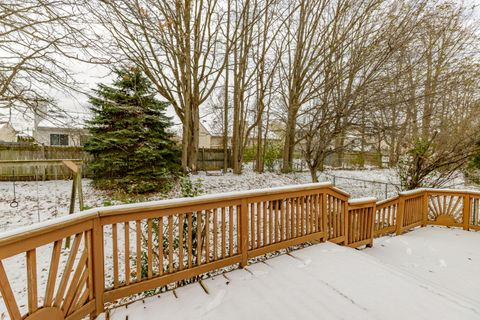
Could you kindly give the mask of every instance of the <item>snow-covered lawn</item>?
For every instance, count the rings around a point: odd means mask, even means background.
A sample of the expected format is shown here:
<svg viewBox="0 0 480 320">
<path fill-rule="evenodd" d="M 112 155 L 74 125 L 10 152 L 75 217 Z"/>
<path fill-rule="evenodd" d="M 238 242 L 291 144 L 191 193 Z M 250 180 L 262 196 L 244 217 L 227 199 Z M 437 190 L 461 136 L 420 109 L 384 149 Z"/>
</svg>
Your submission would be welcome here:
<svg viewBox="0 0 480 320">
<path fill-rule="evenodd" d="M 31 224 L 40 221 L 50 220 L 55 217 L 68 214 L 72 181 L 62 180 L 55 181 L 23 182 L 16 182 L 16 198 L 19 204 L 17 208 L 9 207 L 13 197 L 13 182 L 0 182 L 0 232 Z M 223 192 L 257 189 L 297 184 L 310 183 L 311 179 L 308 172 L 285 174 L 280 174 L 268 172 L 261 174 L 254 173 L 250 168 L 246 168 L 241 176 L 230 173 L 224 175 L 220 172 L 207 173 L 201 172 L 189 178 L 194 182 L 202 183 L 203 194 L 211 194 Z M 350 193 L 352 198 L 359 197 L 369 197 L 374 196 L 380 199 L 384 199 L 386 195 L 391 196 L 397 195 L 398 190 L 394 187 L 398 182 L 395 171 L 391 169 L 372 169 L 370 170 L 336 170 L 319 173 L 319 180 L 334 182 L 336 186 Z M 106 201 L 116 203 L 106 193 L 92 189 L 90 179 L 83 179 L 83 186 L 85 205 L 89 207 L 101 206 Z M 451 181 L 454 187 L 463 187 L 463 179 L 459 177 Z M 146 200 L 157 200 L 166 196 L 152 193 Z M 178 190 L 173 190 L 167 197 L 171 198 L 180 196 Z M 383 182 L 378 183 L 359 181 L 355 179 Z"/>
<path fill-rule="evenodd" d="M 70 197 L 72 185 L 72 181 L 64 180 L 52 180 L 35 182 L 29 181 L 17 181 L 15 188 L 18 207 L 13 208 L 10 205 L 13 199 L 13 182 L 0 182 L 0 232 L 10 230 L 42 221 L 46 221 L 59 216 L 67 215 L 69 211 Z M 95 190 L 91 187 L 90 180 L 84 179 L 82 185 L 84 195 L 85 205 L 91 207 L 102 205 L 105 195 Z M 75 205 L 78 211 L 78 200 Z"/>
<path fill-rule="evenodd" d="M 109 316 L 113 319 L 233 319 L 480 319 L 479 277 L 480 263 L 480 233 L 445 228 L 427 227 L 396 237 L 386 237 L 376 240 L 373 248 L 360 251 L 328 243 L 319 244 L 240 269 L 203 281 L 208 293 L 197 283 L 163 294 L 112 310 Z"/>
</svg>

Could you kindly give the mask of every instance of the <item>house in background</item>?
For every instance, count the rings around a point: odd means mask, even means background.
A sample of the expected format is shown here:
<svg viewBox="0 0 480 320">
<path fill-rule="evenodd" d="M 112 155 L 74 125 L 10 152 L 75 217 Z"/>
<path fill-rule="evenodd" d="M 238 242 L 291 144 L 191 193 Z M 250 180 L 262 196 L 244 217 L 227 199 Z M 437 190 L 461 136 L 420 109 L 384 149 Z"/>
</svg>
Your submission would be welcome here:
<svg viewBox="0 0 480 320">
<path fill-rule="evenodd" d="M 209 126 L 208 122 L 204 121 L 204 123 L 200 122 L 199 148 L 223 149 L 223 144 L 224 138 L 223 133 L 219 130 L 215 130 L 213 127 Z M 281 138 L 275 133 L 277 132 L 270 131 L 266 139 L 271 143 L 276 143 L 281 141 Z M 246 147 L 254 147 L 257 143 L 256 132 L 252 132 L 246 143 Z M 232 144 L 232 138 L 229 134 L 227 144 L 230 149 Z"/>
<path fill-rule="evenodd" d="M 33 139 L 38 143 L 47 146 L 82 147 L 89 138 L 89 131 L 77 123 L 72 122 L 72 119 L 63 114 L 53 111 L 48 111 L 46 103 L 43 105 L 39 105 L 35 112 L 34 119 Z"/>
<path fill-rule="evenodd" d="M 56 125 L 44 120 L 34 129 L 33 133 L 33 137 L 37 143 L 49 146 L 82 147 L 89 138 L 89 134 L 88 130 L 80 127 L 62 126 Z"/>
<path fill-rule="evenodd" d="M 17 142 L 17 136 L 18 132 L 14 129 L 10 122 L 6 121 L 2 121 L 4 122 L 0 122 L 0 142 Z"/>
</svg>

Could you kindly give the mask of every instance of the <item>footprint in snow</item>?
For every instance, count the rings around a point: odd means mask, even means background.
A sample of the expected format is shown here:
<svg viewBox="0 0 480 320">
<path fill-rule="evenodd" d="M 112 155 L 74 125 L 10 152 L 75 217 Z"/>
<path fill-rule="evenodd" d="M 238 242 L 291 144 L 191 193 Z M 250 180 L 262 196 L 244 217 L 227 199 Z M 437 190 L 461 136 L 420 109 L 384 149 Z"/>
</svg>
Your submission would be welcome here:
<svg viewBox="0 0 480 320">
<path fill-rule="evenodd" d="M 445 260 L 443 259 L 439 259 L 439 266 L 443 268 L 444 268 L 448 266 Z"/>
<path fill-rule="evenodd" d="M 311 264 L 312 260 L 309 258 L 305 260 L 301 263 L 296 266 L 299 268 L 304 268 L 310 264 Z"/>
<path fill-rule="evenodd" d="M 206 306 L 206 312 L 208 312 L 218 307 L 222 302 L 226 294 L 226 290 L 225 289 L 221 289 L 214 297 L 212 301 Z"/>
</svg>

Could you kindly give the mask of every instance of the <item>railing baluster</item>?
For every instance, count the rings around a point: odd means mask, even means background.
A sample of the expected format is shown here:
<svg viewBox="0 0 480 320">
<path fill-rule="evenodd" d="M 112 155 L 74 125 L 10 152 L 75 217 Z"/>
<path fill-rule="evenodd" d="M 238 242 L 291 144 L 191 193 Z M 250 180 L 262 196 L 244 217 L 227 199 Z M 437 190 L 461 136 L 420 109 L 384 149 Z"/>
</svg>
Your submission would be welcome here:
<svg viewBox="0 0 480 320">
<path fill-rule="evenodd" d="M 63 300 L 64 295 L 73 266 L 80 245 L 82 234 L 76 234 L 74 240 L 73 245 L 70 252 L 61 280 L 55 299 L 54 306 L 59 307 Z M 102 245 L 103 243 L 103 236 L 102 238 Z M 102 289 L 104 285 L 102 282 Z"/>
<path fill-rule="evenodd" d="M 152 260 L 153 248 L 153 240 L 152 223 L 152 219 L 147 219 L 147 276 L 149 279 L 152 278 L 153 274 L 153 264 Z"/>
<path fill-rule="evenodd" d="M 104 266 L 104 231 L 99 218 L 95 218 L 93 221 L 92 243 L 94 244 L 92 248 L 93 252 L 93 280 L 95 303 L 95 308 L 94 315 L 97 315 L 103 312 L 104 308 L 104 289 L 105 285 L 104 280 L 105 273 Z"/>
<path fill-rule="evenodd" d="M 250 249 L 254 249 L 256 248 L 255 243 L 255 220 L 254 203 L 250 203 L 248 204 L 250 215 L 250 233 L 249 231 L 250 239 Z"/>
<path fill-rule="evenodd" d="M 234 235 L 233 233 L 234 227 L 233 208 L 231 205 L 229 208 L 229 256 L 233 256 Z"/>
<path fill-rule="evenodd" d="M 124 264 L 125 262 L 125 284 L 128 285 L 130 284 L 130 246 L 129 227 L 129 223 L 128 221 L 124 223 L 124 236 L 125 240 L 124 241 L 125 255 L 124 260 L 125 258 Z"/>
<path fill-rule="evenodd" d="M 221 252 L 222 258 L 225 258 L 226 256 L 226 214 L 225 210 L 227 209 L 224 207 L 222 207 L 221 216 Z M 248 230 L 247 233 L 248 235 Z"/>
<path fill-rule="evenodd" d="M 210 261 L 210 210 L 205 210 L 205 263 L 209 263 Z"/>
<path fill-rule="evenodd" d="M 248 263 L 248 204 L 246 200 L 247 199 L 242 199 L 240 209 L 240 224 L 241 222 L 240 230 L 241 234 L 240 238 L 241 244 L 241 260 L 240 265 L 241 267 L 245 267 Z"/>
<path fill-rule="evenodd" d="M 268 244 L 269 243 L 267 240 L 267 219 L 267 203 L 265 200 L 263 203 L 263 213 L 263 244 L 264 246 Z"/>
<path fill-rule="evenodd" d="M 113 224 L 112 227 L 112 235 L 113 255 L 113 260 L 114 288 L 118 288 L 118 271 L 119 267 L 118 262 L 118 243 L 117 228 L 117 224 Z"/>
<path fill-rule="evenodd" d="M 258 248 L 262 246 L 261 241 L 261 212 L 260 207 L 261 209 L 261 204 L 260 202 L 256 202 L 256 229 L 257 233 L 256 242 L 256 247 Z"/>
<path fill-rule="evenodd" d="M 286 225 L 285 235 L 288 240 L 292 239 L 291 234 L 292 229 L 291 226 L 292 226 L 291 223 L 292 219 L 291 218 L 291 212 L 290 199 L 288 198 L 287 197 L 284 201 L 285 207 Z"/>
<path fill-rule="evenodd" d="M 163 216 L 159 217 L 158 224 L 158 255 L 159 263 L 158 261 L 159 267 L 159 275 L 163 275 L 164 271 L 164 227 Z"/>
<path fill-rule="evenodd" d="M 142 277 L 141 262 L 141 222 L 140 220 L 136 220 L 136 282 L 137 282 L 141 281 Z"/>
<path fill-rule="evenodd" d="M 169 273 L 173 273 L 174 272 L 173 259 L 173 232 L 173 215 L 169 215 L 168 218 L 168 269 Z M 197 222 L 198 224 L 198 219 Z"/>
<path fill-rule="evenodd" d="M 193 240 L 192 236 L 193 230 L 193 214 L 194 213 L 190 212 L 188 214 L 188 241 L 187 239 L 188 245 L 188 268 L 191 268 L 192 266 L 193 254 Z"/>
<path fill-rule="evenodd" d="M 57 278 L 58 269 L 60 258 L 62 242 L 61 240 L 56 240 L 54 244 L 52 251 L 52 255 L 50 261 L 50 268 L 45 293 L 45 299 L 44 306 L 49 307 L 53 305 L 53 296 L 56 282 Z"/>
<path fill-rule="evenodd" d="M 37 274 L 36 249 L 27 251 L 27 278 L 28 300 L 28 307 L 29 315 L 33 313 L 38 309 L 37 280 Z"/>
<path fill-rule="evenodd" d="M 183 213 L 180 213 L 178 216 L 178 270 L 183 270 L 183 231 L 184 233 L 183 226 Z"/>
<path fill-rule="evenodd" d="M 219 209 L 217 208 L 212 210 L 214 211 L 213 223 L 213 254 L 214 260 L 215 262 L 218 258 L 218 211 Z"/>
</svg>

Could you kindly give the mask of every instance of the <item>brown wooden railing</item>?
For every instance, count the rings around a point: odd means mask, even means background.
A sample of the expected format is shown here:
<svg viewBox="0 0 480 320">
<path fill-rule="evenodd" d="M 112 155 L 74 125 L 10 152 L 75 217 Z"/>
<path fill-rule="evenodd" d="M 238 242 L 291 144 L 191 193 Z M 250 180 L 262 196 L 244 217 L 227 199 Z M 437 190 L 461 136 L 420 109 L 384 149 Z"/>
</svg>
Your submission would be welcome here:
<svg viewBox="0 0 480 320">
<path fill-rule="evenodd" d="M 246 266 L 250 258 L 311 241 L 330 241 L 354 247 L 373 245 L 373 237 L 394 232 L 399 234 L 417 226 L 435 224 L 480 229 L 479 222 L 480 193 L 467 191 L 422 189 L 410 192 L 376 203 L 374 198 L 349 200 L 349 195 L 327 183 L 319 183 L 279 188 L 159 201 L 94 209 L 27 228 L 0 235 L 0 292 L 11 319 L 78 319 L 103 312 L 105 304 L 134 294 L 187 280 L 199 275 L 232 265 Z M 68 249 L 63 247 L 70 237 L 74 240 Z M 24 270 L 18 270 L 19 263 L 26 265 Z M 26 284 L 17 284 L 24 279 Z"/>
<path fill-rule="evenodd" d="M 417 189 L 415 190 L 401 193 L 395 197 L 378 202 L 376 208 L 376 212 L 374 224 L 374 236 L 378 236 L 395 232 L 399 234 L 419 226 L 432 225 L 437 225 L 453 227 L 461 227 L 466 230 L 480 230 L 480 218 L 479 214 L 480 196 L 480 192 L 476 191 L 466 190 L 430 189 Z"/>
</svg>

